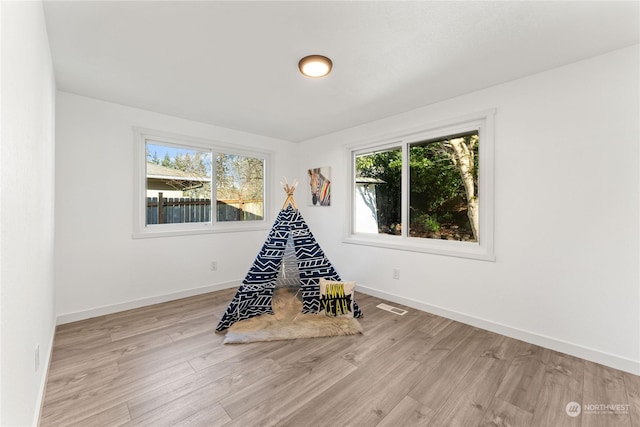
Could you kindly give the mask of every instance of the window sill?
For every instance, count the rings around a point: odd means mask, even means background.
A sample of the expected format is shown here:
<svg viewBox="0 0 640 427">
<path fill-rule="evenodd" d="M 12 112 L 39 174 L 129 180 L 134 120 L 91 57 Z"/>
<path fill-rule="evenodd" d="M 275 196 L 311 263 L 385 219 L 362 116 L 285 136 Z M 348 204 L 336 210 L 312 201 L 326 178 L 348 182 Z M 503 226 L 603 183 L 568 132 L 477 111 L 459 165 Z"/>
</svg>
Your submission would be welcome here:
<svg viewBox="0 0 640 427">
<path fill-rule="evenodd" d="M 199 224 L 196 226 L 186 227 L 182 224 L 176 227 L 171 227 L 170 225 L 148 226 L 143 229 L 134 231 L 132 235 L 133 239 L 157 238 L 178 236 L 211 234 L 226 233 L 232 233 L 258 231 L 264 231 L 270 229 L 265 221 L 259 221 L 259 224 L 244 225 L 232 224 L 223 224 L 217 223 L 214 227 L 210 224 Z"/>
<path fill-rule="evenodd" d="M 356 234 L 343 238 L 343 243 L 377 247 L 396 250 L 408 251 L 426 253 L 437 255 L 447 256 L 495 262 L 495 256 L 492 249 L 477 243 L 429 239 L 410 238 L 398 236 Z"/>
</svg>

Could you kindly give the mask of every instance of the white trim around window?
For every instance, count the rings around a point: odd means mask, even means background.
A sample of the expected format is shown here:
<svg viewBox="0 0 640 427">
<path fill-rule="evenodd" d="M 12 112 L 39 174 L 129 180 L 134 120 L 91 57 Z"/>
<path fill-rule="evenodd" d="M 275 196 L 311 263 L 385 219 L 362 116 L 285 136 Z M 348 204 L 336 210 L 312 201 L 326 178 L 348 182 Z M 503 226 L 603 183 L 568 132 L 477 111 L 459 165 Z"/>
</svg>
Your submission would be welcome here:
<svg viewBox="0 0 640 427">
<path fill-rule="evenodd" d="M 200 234 L 262 230 L 268 229 L 272 222 L 271 205 L 272 162 L 273 152 L 255 149 L 250 147 L 226 144 L 215 141 L 156 130 L 134 127 L 134 163 L 133 238 L 148 238 Z M 215 171 L 211 170 L 211 221 L 202 222 L 167 224 L 154 224 L 148 225 L 146 216 L 147 178 L 146 166 L 147 158 L 146 147 L 147 141 L 188 149 L 204 150 L 210 152 L 212 157 L 212 169 L 215 168 L 216 153 L 220 153 L 264 159 L 263 184 L 263 218 L 259 220 L 243 221 L 217 221 L 215 202 L 216 198 Z"/>
<path fill-rule="evenodd" d="M 495 261 L 494 246 L 494 123 L 495 109 L 480 112 L 436 123 L 429 123 L 406 130 L 393 133 L 346 145 L 344 154 L 347 161 L 350 201 L 345 212 L 345 229 L 343 241 L 346 243 L 467 258 L 490 261 Z M 413 143 L 461 133 L 477 130 L 479 135 L 478 156 L 479 238 L 477 242 L 468 242 L 412 237 L 408 236 L 409 206 L 408 196 L 409 192 L 408 159 L 408 147 Z M 400 235 L 355 232 L 356 206 L 356 156 L 377 151 L 382 151 L 392 147 L 402 147 L 402 155 L 403 161 L 401 191 L 402 230 Z"/>
</svg>

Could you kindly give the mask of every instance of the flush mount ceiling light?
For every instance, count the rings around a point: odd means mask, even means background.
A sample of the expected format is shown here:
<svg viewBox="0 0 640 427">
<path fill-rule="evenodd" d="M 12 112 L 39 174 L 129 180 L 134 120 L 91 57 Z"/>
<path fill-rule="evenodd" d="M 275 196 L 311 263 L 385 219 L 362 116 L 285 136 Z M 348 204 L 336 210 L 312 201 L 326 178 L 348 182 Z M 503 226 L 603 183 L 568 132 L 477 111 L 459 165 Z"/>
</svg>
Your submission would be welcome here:
<svg viewBox="0 0 640 427">
<path fill-rule="evenodd" d="M 329 74 L 332 68 L 332 61 L 328 58 L 324 56 L 320 55 L 311 55 L 303 58 L 299 61 L 299 66 L 300 72 L 304 75 L 308 77 L 312 77 L 316 78 L 323 77 Z"/>
</svg>

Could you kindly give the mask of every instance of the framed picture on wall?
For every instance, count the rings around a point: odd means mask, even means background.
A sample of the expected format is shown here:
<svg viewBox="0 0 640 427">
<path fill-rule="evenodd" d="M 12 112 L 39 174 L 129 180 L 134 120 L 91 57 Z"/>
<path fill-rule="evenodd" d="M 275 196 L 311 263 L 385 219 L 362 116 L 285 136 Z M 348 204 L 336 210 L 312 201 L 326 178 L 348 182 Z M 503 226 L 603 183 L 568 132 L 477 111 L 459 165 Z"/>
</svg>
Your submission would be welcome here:
<svg viewBox="0 0 640 427">
<path fill-rule="evenodd" d="M 308 169 L 308 180 L 310 195 L 309 200 L 311 206 L 330 206 L 331 202 L 331 190 L 330 167 L 320 167 L 316 168 Z"/>
</svg>

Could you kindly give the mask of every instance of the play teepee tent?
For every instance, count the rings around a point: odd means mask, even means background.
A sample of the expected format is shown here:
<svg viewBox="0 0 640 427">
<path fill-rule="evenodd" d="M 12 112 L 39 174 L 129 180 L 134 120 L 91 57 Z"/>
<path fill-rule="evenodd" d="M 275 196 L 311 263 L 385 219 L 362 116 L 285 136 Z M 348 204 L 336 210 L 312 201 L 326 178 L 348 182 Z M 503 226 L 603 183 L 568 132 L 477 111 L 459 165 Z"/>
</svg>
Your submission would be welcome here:
<svg viewBox="0 0 640 427">
<path fill-rule="evenodd" d="M 233 299 L 223 315 L 215 331 L 223 331 L 237 321 L 263 314 L 273 314 L 272 299 L 276 284 L 286 282 L 286 286 L 294 285 L 300 287 L 303 305 L 302 313 L 317 313 L 320 308 L 320 295 L 319 278 L 340 281 L 340 277 L 324 254 L 297 208 L 293 196 L 295 185 L 291 186 L 285 183 L 284 188 L 287 193 L 287 198 L 265 242 Z M 297 271 L 289 271 L 285 273 L 285 266 L 295 256 L 294 270 L 297 263 Z M 362 317 L 362 313 L 354 301 L 353 308 L 353 317 Z"/>
</svg>

